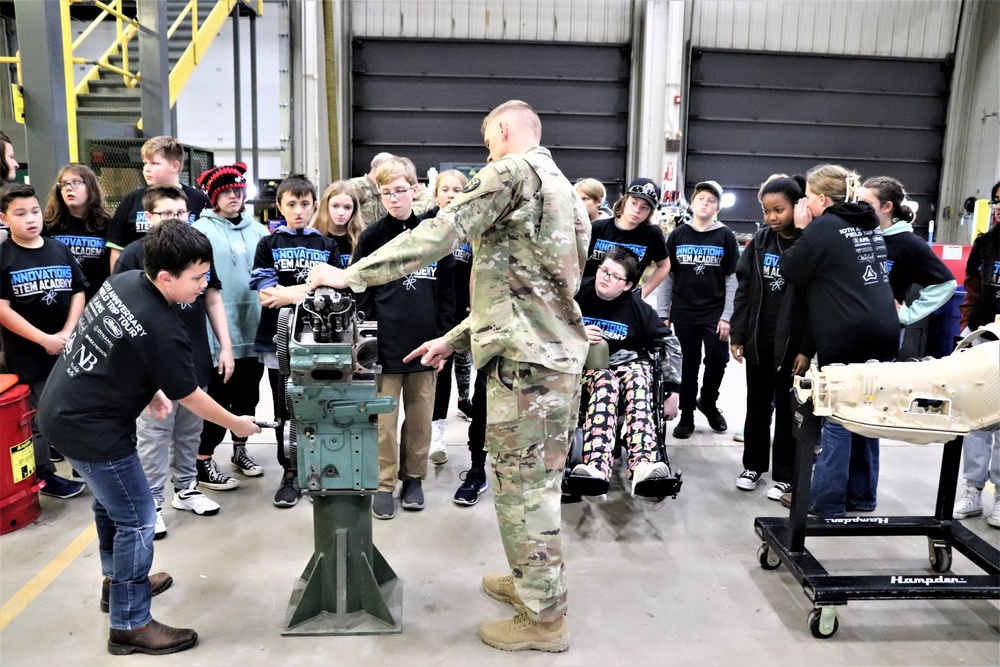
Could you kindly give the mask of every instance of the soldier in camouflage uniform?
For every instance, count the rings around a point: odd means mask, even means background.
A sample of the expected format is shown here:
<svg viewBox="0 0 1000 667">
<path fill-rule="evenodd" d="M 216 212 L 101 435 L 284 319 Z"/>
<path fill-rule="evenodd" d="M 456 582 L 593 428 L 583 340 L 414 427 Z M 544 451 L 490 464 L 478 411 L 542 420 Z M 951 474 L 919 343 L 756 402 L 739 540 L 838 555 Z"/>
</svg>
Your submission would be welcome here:
<svg viewBox="0 0 1000 667">
<path fill-rule="evenodd" d="M 350 179 L 346 182 L 354 191 L 359 202 L 363 228 L 366 228 L 387 215 L 387 211 L 382 202 L 375 179 L 375 173 L 380 165 L 387 160 L 395 156 L 390 153 L 384 152 L 376 155 L 371 162 L 370 173 Z"/>
<path fill-rule="evenodd" d="M 494 109 L 482 124 L 486 144 L 490 151 L 490 162 L 436 218 L 429 219 L 347 270 L 313 270 L 307 282 L 311 286 L 322 284 L 359 291 L 404 276 L 448 254 L 471 238 L 473 249 L 471 314 L 443 337 L 427 342 L 410 355 L 422 355 L 423 364 L 440 368 L 451 352 L 471 350 L 476 368 L 488 375 L 486 445 L 491 457 L 495 479 L 494 496 L 500 530 L 512 574 L 484 576 L 484 592 L 511 604 L 519 613 L 513 620 L 482 623 L 479 636 L 489 645 L 506 650 L 565 651 L 569 642 L 561 535 L 561 478 L 568 450 L 569 434 L 577 418 L 582 370 L 588 347 L 579 307 L 573 299 L 580 282 L 589 244 L 590 226 L 583 204 L 540 143 L 541 127 L 536 113 L 524 102 L 510 101 Z"/>
</svg>

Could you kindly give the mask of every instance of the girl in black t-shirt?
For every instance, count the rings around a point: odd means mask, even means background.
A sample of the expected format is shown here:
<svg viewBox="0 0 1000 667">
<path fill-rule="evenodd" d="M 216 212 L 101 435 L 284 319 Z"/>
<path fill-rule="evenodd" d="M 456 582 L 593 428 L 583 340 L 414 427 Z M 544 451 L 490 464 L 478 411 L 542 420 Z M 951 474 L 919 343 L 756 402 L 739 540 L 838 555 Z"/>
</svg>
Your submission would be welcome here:
<svg viewBox="0 0 1000 667">
<path fill-rule="evenodd" d="M 100 187 L 95 174 L 87 165 L 71 163 L 60 170 L 50 192 L 44 213 L 45 235 L 60 241 L 69 247 L 90 284 L 84 292 L 88 301 L 97 292 L 110 273 L 109 261 L 107 257 L 106 232 L 111 215 L 105 206 Z"/>
<path fill-rule="evenodd" d="M 591 241 L 583 277 L 594 277 L 607 251 L 613 247 L 624 247 L 633 252 L 639 259 L 639 277 L 652 264 L 656 265 L 654 272 L 642 285 L 642 297 L 646 298 L 666 277 L 670 269 L 670 263 L 663 234 L 658 225 L 654 224 L 654 211 L 658 205 L 660 193 L 658 186 L 648 178 L 637 178 L 630 185 L 625 194 L 613 206 L 614 217 L 595 220 L 592 224 Z"/>
<path fill-rule="evenodd" d="M 795 203 L 804 196 L 805 178 L 774 175 L 758 191 L 765 222 L 744 249 L 737 266 L 737 286 L 730 332 L 730 352 L 739 364 L 746 360 L 747 405 L 744 429 L 743 471 L 736 480 L 736 487 L 747 492 L 754 490 L 763 473 L 769 471 L 769 459 L 773 460 L 772 476 L 773 486 L 766 496 L 775 502 L 791 490 L 794 456 L 790 396 L 793 374 L 806 370 L 809 358 L 799 353 L 798 341 L 790 339 L 792 297 L 778 265 L 781 255 L 795 243 L 801 233 L 793 225 Z M 770 429 L 773 410 L 775 417 L 775 425 L 772 450 Z"/>
<path fill-rule="evenodd" d="M 342 268 L 346 268 L 349 264 L 359 236 L 363 228 L 359 202 L 354 189 L 345 181 L 337 181 L 328 186 L 321 197 L 312 225 L 326 236 L 332 237 L 337 243 L 341 258 Z"/>
</svg>

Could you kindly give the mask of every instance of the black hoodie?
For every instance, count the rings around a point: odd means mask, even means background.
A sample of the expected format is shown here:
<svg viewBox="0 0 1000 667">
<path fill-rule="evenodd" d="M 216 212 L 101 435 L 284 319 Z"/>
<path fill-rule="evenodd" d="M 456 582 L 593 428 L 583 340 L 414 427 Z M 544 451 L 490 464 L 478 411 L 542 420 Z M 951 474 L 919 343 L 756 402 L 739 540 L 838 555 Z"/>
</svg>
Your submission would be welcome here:
<svg viewBox="0 0 1000 667">
<path fill-rule="evenodd" d="M 894 359 L 898 352 L 900 328 L 889 278 L 887 251 L 875 211 L 866 203 L 835 203 L 806 227 L 800 239 L 781 256 L 779 267 L 785 279 L 802 286 L 806 291 L 811 326 L 817 350 L 819 364 L 864 362 L 871 359 L 886 361 Z"/>
</svg>

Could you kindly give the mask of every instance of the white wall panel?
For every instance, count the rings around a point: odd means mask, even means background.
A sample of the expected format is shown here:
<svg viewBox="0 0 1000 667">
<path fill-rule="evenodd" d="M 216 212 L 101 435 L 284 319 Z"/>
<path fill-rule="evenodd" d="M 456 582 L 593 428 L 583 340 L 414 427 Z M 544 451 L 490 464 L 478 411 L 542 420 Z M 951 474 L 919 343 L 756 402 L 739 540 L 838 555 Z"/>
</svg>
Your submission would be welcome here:
<svg viewBox="0 0 1000 667">
<path fill-rule="evenodd" d="M 435 38 L 613 43 L 625 43 L 629 41 L 633 0 L 350 0 L 352 34 L 361 37 Z"/>
<path fill-rule="evenodd" d="M 955 0 L 692 0 L 692 44 L 696 47 L 917 58 L 942 58 L 953 50 L 961 2 Z"/>
</svg>

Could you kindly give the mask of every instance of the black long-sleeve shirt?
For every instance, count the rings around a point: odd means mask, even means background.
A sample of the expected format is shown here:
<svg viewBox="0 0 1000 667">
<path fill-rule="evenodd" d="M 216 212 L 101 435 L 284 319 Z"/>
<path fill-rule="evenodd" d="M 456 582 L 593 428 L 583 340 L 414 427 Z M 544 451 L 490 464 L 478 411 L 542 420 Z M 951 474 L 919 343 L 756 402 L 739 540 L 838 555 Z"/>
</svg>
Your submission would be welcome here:
<svg viewBox="0 0 1000 667">
<path fill-rule="evenodd" d="M 381 285 L 370 287 L 359 296 L 358 310 L 364 311 L 366 318 L 378 321 L 378 359 L 384 373 L 407 373 L 427 371 L 417 358 L 405 364 L 402 359 L 425 341 L 441 336 L 453 327 L 455 303 L 453 272 L 455 264 L 453 257 L 449 255 L 403 278 Z M 421 223 L 416 214 L 402 222 L 389 214 L 365 229 L 360 236 L 351 263 L 356 263 L 401 234 L 406 233 Z"/>
</svg>

